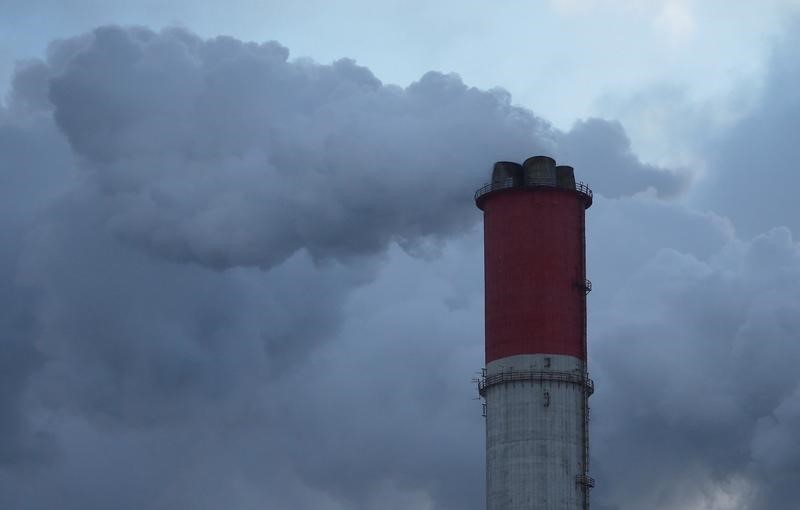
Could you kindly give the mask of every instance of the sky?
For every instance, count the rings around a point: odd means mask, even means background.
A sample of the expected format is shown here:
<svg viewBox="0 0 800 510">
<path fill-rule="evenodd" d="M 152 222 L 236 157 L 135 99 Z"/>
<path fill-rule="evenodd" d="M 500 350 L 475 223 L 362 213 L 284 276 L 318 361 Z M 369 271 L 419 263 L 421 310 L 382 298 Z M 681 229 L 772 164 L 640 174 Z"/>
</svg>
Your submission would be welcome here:
<svg viewBox="0 0 800 510">
<path fill-rule="evenodd" d="M 0 22 L 0 499 L 1 509 L 140 509 L 478 510 L 484 507 L 483 417 L 473 381 L 483 362 L 482 220 L 471 196 L 489 177 L 492 162 L 545 154 L 573 167 L 596 193 L 587 217 L 589 296 L 589 370 L 596 387 L 591 404 L 592 507 L 598 510 L 784 510 L 796 508 L 800 453 L 800 223 L 795 205 L 800 117 L 800 5 L 796 1 L 560 0 L 534 2 L 345 2 L 27 1 L 3 0 Z"/>
</svg>

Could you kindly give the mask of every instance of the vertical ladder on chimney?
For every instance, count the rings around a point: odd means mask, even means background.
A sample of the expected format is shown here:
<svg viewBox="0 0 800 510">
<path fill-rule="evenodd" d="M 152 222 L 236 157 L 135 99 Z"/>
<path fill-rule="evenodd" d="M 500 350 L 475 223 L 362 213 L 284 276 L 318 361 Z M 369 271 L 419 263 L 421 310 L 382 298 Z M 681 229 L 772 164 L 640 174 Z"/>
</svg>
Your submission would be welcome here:
<svg viewBox="0 0 800 510">
<path fill-rule="evenodd" d="M 584 391 L 582 402 L 583 413 L 582 426 L 582 472 L 578 478 L 578 482 L 582 491 L 583 505 L 583 510 L 589 510 L 589 493 L 591 488 L 594 487 L 594 479 L 589 476 L 589 407 L 588 403 L 589 391 Z M 587 296 L 590 288 L 588 283 L 586 290 L 583 294 L 583 357 L 584 361 L 583 370 L 583 375 L 588 381 L 588 363 L 587 328 L 588 319 L 587 315 Z M 579 232 L 582 245 L 580 253 L 582 254 L 581 268 L 584 273 L 582 276 L 587 283 L 585 272 L 586 249 L 585 230 L 585 219 L 582 217 L 579 228 Z"/>
</svg>

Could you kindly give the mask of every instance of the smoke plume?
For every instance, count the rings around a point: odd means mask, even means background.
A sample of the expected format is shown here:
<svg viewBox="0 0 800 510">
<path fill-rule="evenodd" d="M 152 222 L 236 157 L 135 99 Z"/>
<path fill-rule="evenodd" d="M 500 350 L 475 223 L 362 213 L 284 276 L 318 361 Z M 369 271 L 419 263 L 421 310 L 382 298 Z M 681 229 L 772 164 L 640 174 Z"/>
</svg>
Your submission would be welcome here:
<svg viewBox="0 0 800 510">
<path fill-rule="evenodd" d="M 295 58 L 277 42 L 249 43 L 226 37 L 203 39 L 186 30 L 108 27 L 50 44 L 47 59 L 20 62 L 0 119 L 0 508 L 18 509 L 290 508 L 295 509 L 479 509 L 483 507 L 482 420 L 469 379 L 482 363 L 482 277 L 480 215 L 470 199 L 496 159 L 520 160 L 537 153 L 554 155 L 598 191 L 590 214 L 591 368 L 599 390 L 592 400 L 597 508 L 787 508 L 800 460 L 793 451 L 798 419 L 797 347 L 800 264 L 797 245 L 786 228 L 763 228 L 747 238 L 738 237 L 739 220 L 723 206 L 712 212 L 667 200 L 694 186 L 685 173 L 643 163 L 635 154 L 620 123 L 589 118 L 564 133 L 512 101 L 507 91 L 470 88 L 456 75 L 429 72 L 407 87 L 386 84 L 348 58 L 326 65 Z"/>
</svg>

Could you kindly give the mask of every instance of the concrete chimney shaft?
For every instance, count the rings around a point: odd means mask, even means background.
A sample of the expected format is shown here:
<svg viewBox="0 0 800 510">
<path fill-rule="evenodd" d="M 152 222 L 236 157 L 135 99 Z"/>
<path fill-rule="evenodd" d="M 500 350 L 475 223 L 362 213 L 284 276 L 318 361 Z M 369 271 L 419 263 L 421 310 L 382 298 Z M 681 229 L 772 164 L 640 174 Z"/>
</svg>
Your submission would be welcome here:
<svg viewBox="0 0 800 510">
<path fill-rule="evenodd" d="M 538 156 L 527 159 L 523 165 L 499 161 L 493 171 L 492 182 L 476 192 L 476 204 L 484 213 L 485 311 L 485 369 L 478 388 L 485 400 L 486 418 L 487 510 L 589 510 L 589 490 L 595 482 L 588 476 L 588 398 L 594 388 L 587 374 L 586 321 L 586 296 L 591 287 L 585 272 L 585 210 L 592 204 L 592 193 L 585 184 L 575 182 L 572 166 L 559 166 L 550 157 Z"/>
</svg>

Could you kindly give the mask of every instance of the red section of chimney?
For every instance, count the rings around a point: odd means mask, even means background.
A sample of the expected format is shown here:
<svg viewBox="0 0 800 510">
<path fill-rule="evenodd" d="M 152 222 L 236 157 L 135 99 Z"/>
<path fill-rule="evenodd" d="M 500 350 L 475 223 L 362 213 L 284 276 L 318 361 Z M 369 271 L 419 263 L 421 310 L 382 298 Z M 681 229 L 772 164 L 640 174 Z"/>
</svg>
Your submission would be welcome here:
<svg viewBox="0 0 800 510">
<path fill-rule="evenodd" d="M 585 196 L 575 190 L 552 187 L 516 188 L 493 191 L 481 197 L 479 206 L 484 210 L 485 276 L 485 306 L 486 362 L 518 354 L 565 354 L 586 360 L 585 327 L 586 310 L 585 245 Z"/>
</svg>

